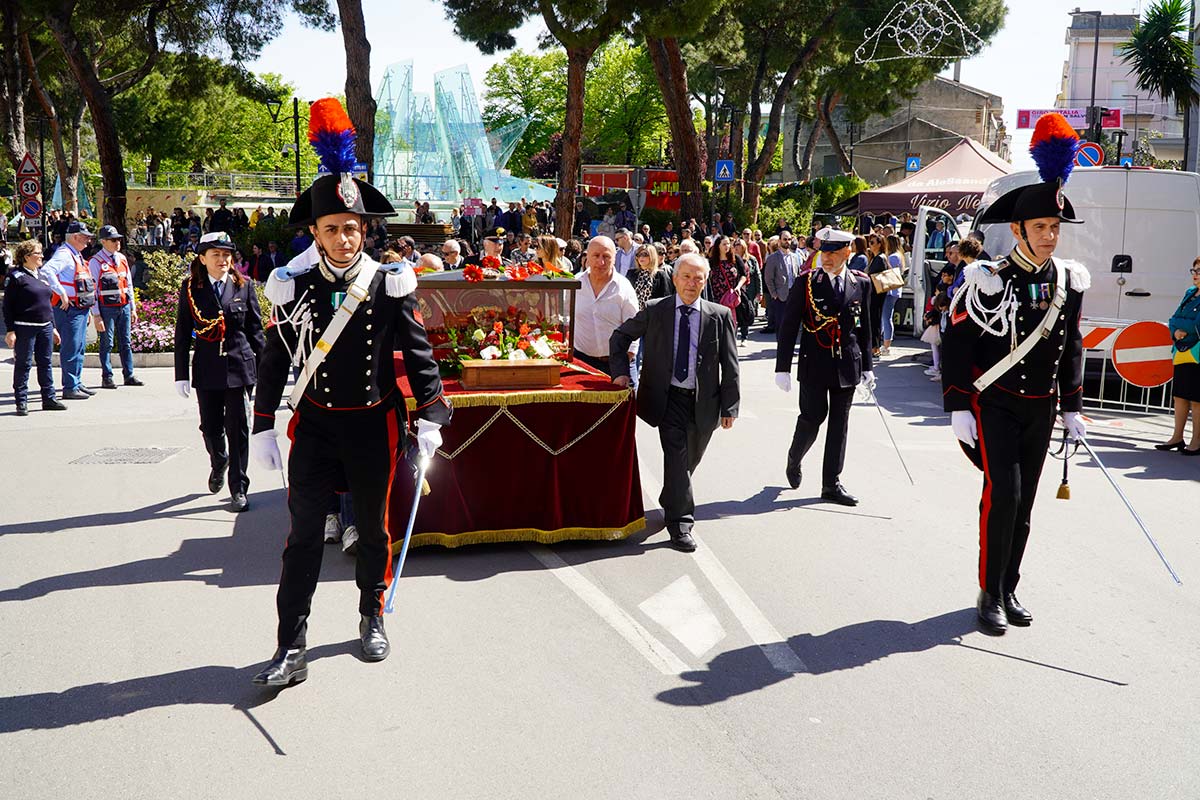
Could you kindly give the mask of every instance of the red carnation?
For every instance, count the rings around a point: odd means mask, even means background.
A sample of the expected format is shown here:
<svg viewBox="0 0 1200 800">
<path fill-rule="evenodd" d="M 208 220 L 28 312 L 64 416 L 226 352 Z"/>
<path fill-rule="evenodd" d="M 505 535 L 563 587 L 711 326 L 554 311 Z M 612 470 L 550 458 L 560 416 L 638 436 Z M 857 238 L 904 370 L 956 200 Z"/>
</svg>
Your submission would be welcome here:
<svg viewBox="0 0 1200 800">
<path fill-rule="evenodd" d="M 483 270 L 477 265 L 466 265 L 463 270 L 463 279 L 470 282 L 481 282 L 483 279 Z"/>
</svg>

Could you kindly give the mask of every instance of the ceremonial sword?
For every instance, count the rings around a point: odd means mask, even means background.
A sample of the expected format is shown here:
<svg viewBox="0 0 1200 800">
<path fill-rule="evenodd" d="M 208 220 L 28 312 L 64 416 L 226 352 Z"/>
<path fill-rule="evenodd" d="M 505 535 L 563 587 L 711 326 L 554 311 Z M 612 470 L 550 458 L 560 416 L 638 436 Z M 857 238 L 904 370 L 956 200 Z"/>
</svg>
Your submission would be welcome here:
<svg viewBox="0 0 1200 800">
<path fill-rule="evenodd" d="M 425 474 L 430 463 L 430 458 L 422 454 L 418 456 L 417 462 L 418 466 L 415 482 L 414 496 L 407 523 L 405 534 L 396 567 L 393 572 L 391 585 L 389 589 L 384 608 L 385 613 L 392 613 L 394 606 L 394 598 L 399 579 L 404 566 L 414 526 L 418 507 L 422 494 Z"/>
<path fill-rule="evenodd" d="M 900 462 L 911 484 L 915 486 L 915 481 L 905 462 L 901 452 L 888 424 L 885 413 L 879 403 L 872 386 L 863 384 L 866 390 L 867 396 L 877 410 L 882 420 L 884 429 L 887 433 Z"/>
</svg>

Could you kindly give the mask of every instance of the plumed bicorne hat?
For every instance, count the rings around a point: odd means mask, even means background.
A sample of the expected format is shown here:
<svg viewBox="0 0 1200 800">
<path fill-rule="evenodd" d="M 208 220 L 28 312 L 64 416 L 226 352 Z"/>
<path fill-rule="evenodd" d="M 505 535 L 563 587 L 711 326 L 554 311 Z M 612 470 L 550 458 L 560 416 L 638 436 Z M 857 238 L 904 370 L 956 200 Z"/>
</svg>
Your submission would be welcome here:
<svg viewBox="0 0 1200 800">
<path fill-rule="evenodd" d="M 1014 189 L 1004 194 L 985 210 L 979 220 L 980 224 L 1024 221 L 1033 219 L 1055 217 L 1066 223 L 1083 223 L 1075 217 L 1073 206 L 1063 193 L 1062 188 L 1069 178 L 1080 143 L 1078 135 L 1062 115 L 1052 112 L 1039 118 L 1031 140 L 1030 153 L 1037 165 L 1042 182 Z"/>
<path fill-rule="evenodd" d="M 322 216 L 344 213 L 353 213 L 365 216 L 382 217 L 395 215 L 395 209 L 382 192 L 369 183 L 354 177 L 356 133 L 345 110 L 336 98 L 324 98 L 311 105 L 308 135 L 309 141 L 319 156 L 322 167 L 329 173 L 321 176 L 298 198 L 289 215 L 289 224 L 299 226 L 314 224 Z"/>
</svg>

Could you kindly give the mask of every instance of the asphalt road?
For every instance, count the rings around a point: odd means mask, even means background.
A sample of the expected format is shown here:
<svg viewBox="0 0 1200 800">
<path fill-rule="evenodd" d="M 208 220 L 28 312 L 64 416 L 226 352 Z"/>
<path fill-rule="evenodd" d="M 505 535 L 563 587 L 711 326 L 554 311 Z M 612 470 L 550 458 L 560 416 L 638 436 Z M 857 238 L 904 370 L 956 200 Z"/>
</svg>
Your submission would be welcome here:
<svg viewBox="0 0 1200 800">
<path fill-rule="evenodd" d="M 732 431 L 717 433 L 696 477 L 698 554 L 669 550 L 657 510 L 647 531 L 623 542 L 414 550 L 388 624 L 394 654 L 379 665 L 359 660 L 353 562 L 328 547 L 310 629 L 310 680 L 282 692 L 263 692 L 248 681 L 273 651 L 274 595 L 287 519 L 279 477 L 251 467 L 251 511 L 237 517 L 226 510 L 228 494 L 209 495 L 195 406 L 174 396 L 170 369 L 141 370 L 147 387 L 106 392 L 61 414 L 12 415 L 10 358 L 0 366 L 0 435 L 5 475 L 0 500 L 0 797 L 183 798 L 279 796 L 447 798 L 1160 798 L 1200 796 L 1200 628 L 1200 530 L 1195 521 L 1200 462 L 1148 449 L 1167 435 L 1163 416 L 1097 414 L 1091 437 L 1185 581 L 1177 588 L 1097 468 L 1084 458 L 1071 470 L 1072 501 L 1058 501 L 1056 464 L 1046 469 L 1020 592 L 1036 623 L 997 639 L 977 632 L 974 617 L 979 475 L 957 449 L 939 404 L 940 395 L 907 348 L 878 368 L 880 400 L 917 484 L 910 486 L 874 407 L 854 406 L 844 483 L 864 501 L 852 510 L 818 502 L 819 442 L 799 491 L 787 489 L 782 468 L 798 400 L 773 385 L 773 347 L 761 333 L 743 351 L 743 413 Z M 103 466 L 73 463 L 103 447 L 182 447 L 162 464 Z M 642 429 L 638 441 L 648 506 L 654 505 L 662 463 L 654 430 Z"/>
</svg>

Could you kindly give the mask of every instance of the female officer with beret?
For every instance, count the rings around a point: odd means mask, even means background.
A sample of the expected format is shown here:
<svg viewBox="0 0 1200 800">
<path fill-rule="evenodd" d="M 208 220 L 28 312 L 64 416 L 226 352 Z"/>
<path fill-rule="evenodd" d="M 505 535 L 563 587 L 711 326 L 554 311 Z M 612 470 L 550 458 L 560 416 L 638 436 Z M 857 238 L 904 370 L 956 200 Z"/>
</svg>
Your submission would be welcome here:
<svg viewBox="0 0 1200 800">
<path fill-rule="evenodd" d="M 208 483 L 209 491 L 217 494 L 225 483 L 225 470 L 228 465 L 232 512 L 247 510 L 249 439 L 249 399 L 257 380 L 256 361 L 265 344 L 260 308 L 252 282 L 231 268 L 234 245 L 225 232 L 205 233 L 198 245 L 198 255 L 181 286 L 175 336 L 176 391 L 186 400 L 194 386 L 199 406 L 200 428 L 210 458 L 211 470 Z M 188 370 L 188 353 L 194 339 L 195 347 L 190 380 Z"/>
</svg>

